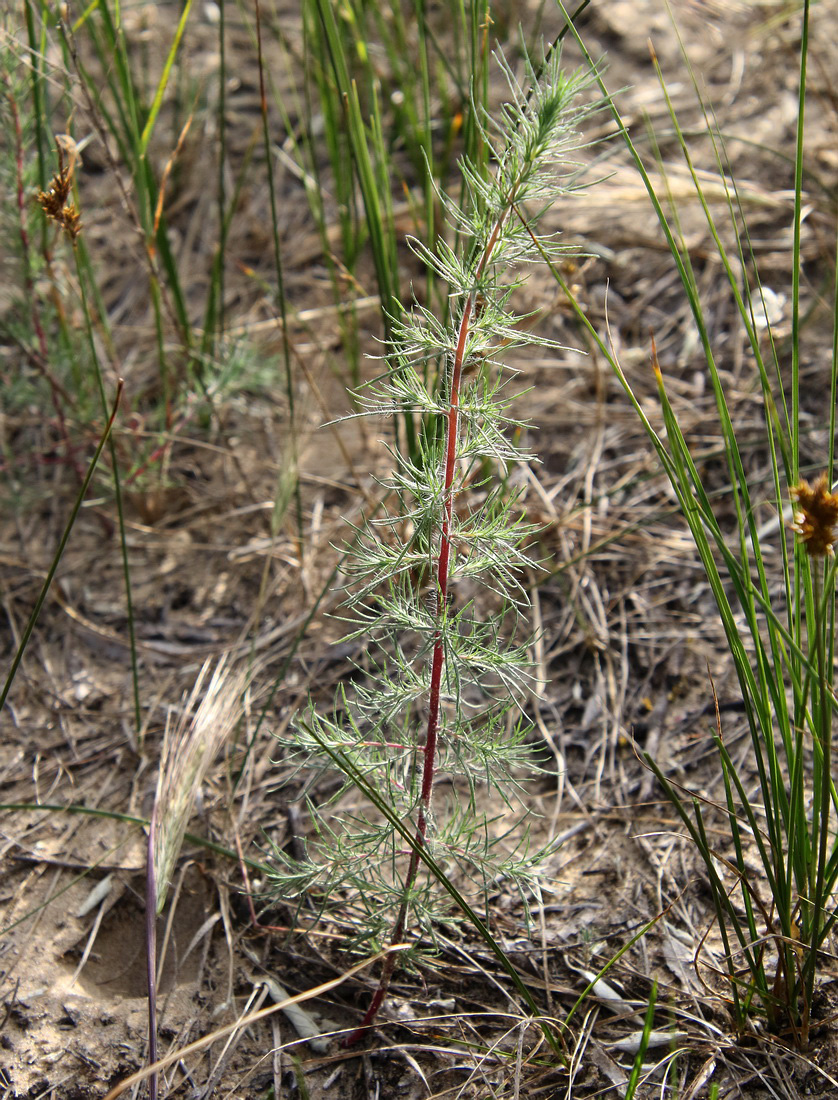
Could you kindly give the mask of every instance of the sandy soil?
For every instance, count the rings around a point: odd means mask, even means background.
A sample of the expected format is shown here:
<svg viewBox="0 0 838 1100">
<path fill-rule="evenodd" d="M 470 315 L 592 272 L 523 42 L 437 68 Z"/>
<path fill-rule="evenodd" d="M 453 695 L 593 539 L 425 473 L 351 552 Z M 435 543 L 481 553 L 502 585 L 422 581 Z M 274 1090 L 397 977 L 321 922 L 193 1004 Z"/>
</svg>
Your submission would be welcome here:
<svg viewBox="0 0 838 1100">
<path fill-rule="evenodd" d="M 631 736 L 684 782 L 712 797 L 720 790 L 709 741 L 714 725 L 708 667 L 723 708 L 726 738 L 746 768 L 747 738 L 723 636 L 684 529 L 622 390 L 596 354 L 522 357 L 522 403 L 542 465 L 528 499 L 550 575 L 533 591 L 541 641 L 534 656 L 546 686 L 531 703 L 548 770 L 531 792 L 535 832 L 565 841 L 546 867 L 530 925 L 520 901 L 499 886 L 491 914 L 496 933 L 550 1017 L 564 1018 L 592 974 L 658 915 L 576 1017 L 564 1066 L 549 1055 L 493 959 L 465 931 L 447 942 L 434 964 L 398 977 L 379 1030 L 361 1054 L 301 1040 L 288 1016 L 276 1014 L 177 1061 L 165 1073 L 163 1096 L 362 1098 L 623 1096 L 652 980 L 658 980 L 659 1027 L 673 1030 L 647 1057 L 648 1076 L 637 1095 L 701 1100 L 717 1082 L 722 1097 L 838 1096 L 835 1030 L 825 1024 L 804 1059 L 764 1035 L 738 1043 L 707 962 L 717 948 L 701 873 L 652 777 L 638 762 Z M 83 509 L 0 722 L 0 797 L 9 807 L 2 817 L 0 1088 L 4 1097 L 94 1098 L 144 1065 L 147 1040 L 144 937 L 145 831 L 153 799 L 163 726 L 209 655 L 256 656 L 260 671 L 250 690 L 237 746 L 253 741 L 243 782 L 233 790 L 233 744 L 208 777 L 191 833 L 262 862 L 268 838 L 281 846 L 293 840 L 277 740 L 308 692 L 327 700 L 359 650 L 337 644 L 341 626 L 327 618 L 335 542 L 365 511 L 387 457 L 373 428 L 321 425 L 345 412 L 345 398 L 329 367 L 340 344 L 318 240 L 298 178 L 281 174 L 288 296 L 302 315 L 291 336 L 310 373 L 297 381 L 304 552 L 291 522 L 271 530 L 276 483 L 289 464 L 287 407 L 278 386 L 233 390 L 203 426 L 186 417 L 161 483 L 149 477 L 128 488 L 128 548 L 140 667 L 142 738 L 136 736 L 122 563 L 104 480 Z M 645 193 L 620 147 L 594 146 L 606 180 L 552 211 L 553 224 L 587 253 L 569 272 L 595 326 L 609 329 L 625 370 L 656 416 L 649 358 L 650 330 L 674 401 L 703 453 L 708 485 L 720 480 L 714 408 L 683 293 Z M 672 4 L 680 32 L 726 141 L 764 283 L 777 292 L 779 337 L 789 334 L 783 296 L 788 294 L 798 16 L 788 4 L 681 0 Z M 334 926 L 309 937 L 254 927 L 239 860 L 187 840 L 159 937 L 167 942 L 161 973 L 161 1049 L 175 1051 L 278 995 L 274 982 L 295 993 L 338 977 L 348 965 Z M 685 132 L 701 131 L 702 121 L 669 16 L 661 0 L 595 0 L 582 28 L 644 150 L 647 119 L 656 130 L 742 432 L 762 426 L 749 357 L 735 323 L 720 267 L 676 147 L 647 43 L 651 40 Z M 39 409 L 3 417 L 8 486 L 0 529 L 1 648 L 7 666 L 39 591 L 75 492 L 73 478 Z M 820 282 L 832 262 L 838 170 L 835 73 L 838 3 L 824 0 L 814 12 L 803 293 L 811 312 L 802 357 L 808 457 L 816 467 L 823 447 L 830 324 Z M 128 457 L 143 438 L 141 394 L 154 375 L 153 344 L 136 276 L 137 243 L 94 141 L 79 176 L 89 249 L 99 267 L 129 396 L 117 444 Z M 228 316 L 274 370 L 279 339 L 260 277 L 271 282 L 265 188 L 246 186 L 230 240 Z M 186 146 L 170 215 L 198 302 L 212 242 L 203 238 L 202 134 L 195 127 Z M 230 13 L 230 160 L 243 153 L 259 115 L 252 40 L 238 13 Z M 375 980 L 368 974 L 349 980 L 309 1006 L 322 1032 L 356 1024 Z M 525 290 L 549 336 L 575 348 L 581 337 L 545 275 L 534 274 Z M 207 8 L 193 12 L 186 45 L 197 78 L 218 64 Z M 130 11 L 148 55 L 163 57 L 170 4 Z M 281 930 L 292 917 L 286 906 L 260 902 L 260 921 Z M 700 169 L 713 172 L 713 150 L 705 137 L 690 142 Z M 764 476 L 767 457 L 757 444 L 746 453 L 754 479 Z M 827 964 L 819 1016 L 831 1016 L 834 980 Z M 293 9 L 282 15 L 288 40 L 300 43 L 299 16 Z M 70 805 L 125 815 L 118 818 L 52 810 Z M 291 648 L 324 587 L 327 591 L 295 652 Z M 1 347 L 3 370 L 14 372 L 18 348 Z M 376 313 L 361 314 L 374 350 Z M 292 80 L 270 52 L 277 81 Z"/>
</svg>

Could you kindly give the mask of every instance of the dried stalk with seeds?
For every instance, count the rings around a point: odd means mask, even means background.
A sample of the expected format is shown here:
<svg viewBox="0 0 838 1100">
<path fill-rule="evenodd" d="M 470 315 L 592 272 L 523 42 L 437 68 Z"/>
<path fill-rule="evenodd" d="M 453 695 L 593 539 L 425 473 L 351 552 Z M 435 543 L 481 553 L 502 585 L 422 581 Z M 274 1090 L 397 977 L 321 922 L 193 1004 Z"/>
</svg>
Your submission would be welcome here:
<svg viewBox="0 0 838 1100">
<path fill-rule="evenodd" d="M 245 678 L 242 673 L 232 673 L 223 656 L 208 679 L 210 661 L 203 665 L 178 721 L 168 721 L 165 730 L 155 800 L 149 828 L 146 902 L 147 970 L 149 1016 L 149 1064 L 157 1062 L 156 972 L 157 968 L 156 918 L 164 908 L 175 865 L 181 849 L 187 825 L 194 810 L 196 797 L 209 769 L 240 717 Z M 149 1100 L 157 1097 L 157 1072 L 149 1078 Z"/>
</svg>

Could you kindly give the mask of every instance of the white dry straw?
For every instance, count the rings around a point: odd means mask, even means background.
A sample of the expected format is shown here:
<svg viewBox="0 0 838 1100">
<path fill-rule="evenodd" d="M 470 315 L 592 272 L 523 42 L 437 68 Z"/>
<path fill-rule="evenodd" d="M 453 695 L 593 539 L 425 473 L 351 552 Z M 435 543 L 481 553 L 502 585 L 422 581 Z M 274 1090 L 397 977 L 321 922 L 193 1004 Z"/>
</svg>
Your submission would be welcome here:
<svg viewBox="0 0 838 1100">
<path fill-rule="evenodd" d="M 232 673 L 225 654 L 218 662 L 205 688 L 211 662 L 207 661 L 202 667 L 191 693 L 177 721 L 168 720 L 165 731 L 156 792 L 156 823 L 153 840 L 153 861 L 157 900 L 156 913 L 162 911 L 188 822 L 192 814 L 197 793 L 221 747 L 235 726 L 241 713 L 241 699 L 246 677 L 241 673 Z"/>
</svg>

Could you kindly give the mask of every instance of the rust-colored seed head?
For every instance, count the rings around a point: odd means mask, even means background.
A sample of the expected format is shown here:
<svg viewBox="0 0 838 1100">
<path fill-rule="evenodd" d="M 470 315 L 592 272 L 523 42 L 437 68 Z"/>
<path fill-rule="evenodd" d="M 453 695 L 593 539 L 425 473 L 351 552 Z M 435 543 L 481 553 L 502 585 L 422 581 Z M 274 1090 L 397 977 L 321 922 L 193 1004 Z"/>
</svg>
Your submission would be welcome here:
<svg viewBox="0 0 838 1100">
<path fill-rule="evenodd" d="M 53 178 L 48 191 L 38 191 L 38 201 L 47 216 L 52 219 L 57 220 L 68 200 L 72 185 L 70 173 L 67 168 L 63 167 Z"/>
<path fill-rule="evenodd" d="M 74 151 L 71 155 L 69 163 L 65 165 L 63 150 L 65 144 L 59 141 L 58 148 L 60 168 L 51 181 L 48 191 L 38 191 L 37 200 L 47 217 L 58 224 L 70 240 L 75 244 L 82 227 L 79 213 L 71 199 L 73 173 L 77 155 Z"/>
<path fill-rule="evenodd" d="M 805 542 L 807 553 L 811 556 L 833 555 L 838 521 L 838 493 L 830 491 L 829 483 L 824 472 L 812 487 L 807 481 L 802 480 L 792 487 L 790 492 L 797 505 L 794 514 L 792 529 Z"/>
<path fill-rule="evenodd" d="M 82 228 L 82 224 L 78 210 L 73 203 L 67 203 L 56 220 L 74 245 Z"/>
</svg>

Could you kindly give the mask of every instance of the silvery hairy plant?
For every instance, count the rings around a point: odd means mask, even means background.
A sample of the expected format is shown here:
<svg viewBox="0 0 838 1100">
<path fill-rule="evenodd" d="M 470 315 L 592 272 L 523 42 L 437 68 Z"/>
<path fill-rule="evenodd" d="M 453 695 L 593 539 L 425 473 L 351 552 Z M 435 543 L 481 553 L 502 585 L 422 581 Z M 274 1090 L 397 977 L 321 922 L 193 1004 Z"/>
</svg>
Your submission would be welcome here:
<svg viewBox="0 0 838 1100">
<path fill-rule="evenodd" d="M 457 249 L 441 239 L 433 250 L 413 239 L 410 247 L 448 288 L 449 314 L 443 320 L 418 302 L 393 319 L 394 343 L 388 349 L 386 374 L 361 391 L 362 415 L 421 417 L 420 444 L 411 455 L 390 447 L 394 462 L 382 508 L 356 535 L 347 572 L 349 638 L 363 639 L 367 656 L 354 685 L 341 688 L 331 714 L 319 713 L 312 703 L 294 722 L 291 750 L 302 766 L 336 768 L 345 781 L 328 805 L 308 806 L 315 829 L 303 862 L 275 852 L 274 887 L 282 897 L 323 907 L 366 947 L 434 941 L 435 929 L 458 918 L 448 894 L 438 888 L 440 877 L 477 886 L 486 895 L 499 880 L 525 885 L 543 855 L 528 850 L 525 810 L 519 798 L 521 778 L 535 771 L 521 708 L 528 686 L 528 647 L 520 629 L 528 598 L 521 579 L 529 561 L 522 545 L 533 530 L 522 518 L 521 491 L 511 488 L 515 467 L 533 459 L 516 446 L 523 425 L 511 415 L 509 355 L 527 343 L 556 346 L 526 330 L 514 305 L 521 265 L 562 248 L 553 238 L 538 239 L 536 224 L 555 197 L 578 188 L 579 125 L 593 108 L 579 99 L 590 76 L 564 73 L 555 47 L 537 71 L 528 60 L 522 85 L 502 55 L 498 59 L 511 94 L 496 118 L 482 117 L 483 136 L 491 151 L 487 171 L 462 160 L 462 197 L 440 195 Z M 397 956 L 386 959 L 378 989 L 355 1039 L 369 1026 L 385 997 Z M 494 820 L 479 808 L 486 790 L 501 793 L 508 814 Z M 434 808 L 434 788 L 444 783 L 448 805 Z"/>
</svg>

